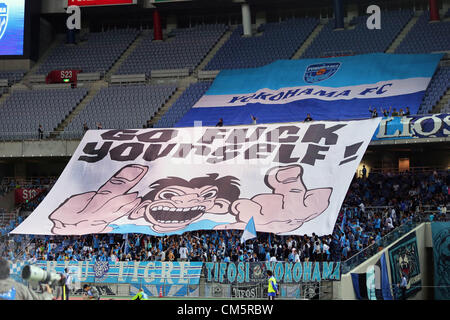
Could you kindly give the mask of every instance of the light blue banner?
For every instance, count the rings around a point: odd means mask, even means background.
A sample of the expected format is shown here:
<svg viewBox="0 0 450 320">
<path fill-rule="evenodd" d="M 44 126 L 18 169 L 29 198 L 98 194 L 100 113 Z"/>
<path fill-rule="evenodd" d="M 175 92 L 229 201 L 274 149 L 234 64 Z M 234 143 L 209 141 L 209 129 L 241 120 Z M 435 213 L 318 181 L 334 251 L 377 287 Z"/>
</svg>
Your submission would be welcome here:
<svg viewBox="0 0 450 320">
<path fill-rule="evenodd" d="M 411 114 L 417 114 L 425 92 L 443 54 L 395 54 L 376 53 L 360 55 L 317 59 L 279 60 L 265 66 L 257 68 L 222 70 L 218 75 L 209 89 L 181 119 L 175 126 L 180 127 L 193 127 L 198 120 L 204 126 L 215 126 L 219 119 L 223 119 L 223 125 L 251 125 L 255 116 L 257 124 L 304 121 L 309 113 L 313 120 L 340 120 L 368 118 L 372 116 L 369 110 L 376 109 L 381 118 L 383 111 L 392 108 L 392 112 L 406 112 L 407 106 Z"/>
<path fill-rule="evenodd" d="M 63 262 L 49 261 L 40 261 L 33 264 L 35 266 L 58 273 L 64 273 L 64 268 L 68 267 L 73 278 L 76 281 L 92 283 L 111 283 L 118 284 L 123 283 L 143 285 L 195 285 L 199 283 L 203 262 L 164 262 L 156 261 L 134 262 L 105 262 L 99 261 L 95 262 L 85 261 L 76 262 L 72 261 Z M 19 262 L 10 265 L 10 272 L 15 279 L 20 278 L 22 268 L 28 263 L 24 262 Z"/>
<path fill-rule="evenodd" d="M 368 84 L 372 84 L 383 81 L 398 80 L 414 78 L 431 78 L 443 54 L 396 54 L 374 53 L 361 55 L 326 58 L 290 60 L 279 60 L 265 66 L 258 68 L 222 70 L 216 78 L 206 95 L 241 94 L 258 91 L 263 88 L 274 90 L 291 87 L 306 86 L 316 84 L 325 87 L 331 87 L 335 88 Z M 327 71 L 321 78 L 313 68 L 316 66 Z"/>
</svg>

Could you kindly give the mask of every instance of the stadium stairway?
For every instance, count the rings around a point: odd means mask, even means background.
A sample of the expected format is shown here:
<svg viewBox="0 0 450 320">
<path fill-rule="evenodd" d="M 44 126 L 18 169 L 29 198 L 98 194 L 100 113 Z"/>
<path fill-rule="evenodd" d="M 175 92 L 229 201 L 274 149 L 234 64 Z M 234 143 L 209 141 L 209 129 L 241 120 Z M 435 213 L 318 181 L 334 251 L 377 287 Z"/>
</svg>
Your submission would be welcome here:
<svg viewBox="0 0 450 320">
<path fill-rule="evenodd" d="M 151 30 L 145 30 L 141 32 L 127 49 L 120 57 L 106 74 L 105 73 L 104 79 L 109 82 L 112 74 L 113 76 L 119 68 L 122 64 L 128 57 L 139 45 L 144 38 L 151 32 L 154 32 Z"/>
<path fill-rule="evenodd" d="M 0 100 L 0 108 L 1 108 L 4 101 L 6 101 L 11 94 L 12 87 L 8 89 L 10 90 L 8 91 L 7 91 L 1 95 Z"/>
<path fill-rule="evenodd" d="M 1 108 L 3 104 L 8 98 L 15 90 L 21 90 L 28 89 L 30 88 L 21 82 L 18 83 L 14 84 L 10 87 L 9 86 L 9 90 L 3 94 L 0 98 L 0 106 Z"/>
<path fill-rule="evenodd" d="M 431 113 L 437 113 L 446 112 L 446 110 L 444 110 L 444 108 L 450 101 L 450 88 L 447 89 L 447 90 L 439 101 L 433 108 Z"/>
<path fill-rule="evenodd" d="M 312 32 L 306 40 L 300 47 L 297 51 L 292 57 L 291 59 L 300 59 L 300 58 L 317 36 L 318 36 L 325 25 L 327 23 L 321 21 Z"/>
<path fill-rule="evenodd" d="M 32 68 L 27 72 L 23 78 L 20 83 L 21 83 L 31 88 L 30 77 L 34 75 L 39 69 L 42 64 L 46 61 L 49 55 L 50 55 L 54 48 L 56 48 L 65 36 L 64 34 L 57 34 L 56 37 L 51 44 L 46 50 L 43 54 L 44 55 L 40 56 L 36 64 L 34 64 Z"/>
<path fill-rule="evenodd" d="M 422 12 L 415 12 L 414 16 L 411 19 L 406 25 L 397 37 L 391 44 L 387 50 L 386 49 L 386 53 L 395 53 L 395 51 L 409 32 L 414 26 L 417 22 Z"/>
<path fill-rule="evenodd" d="M 77 114 L 81 112 L 84 108 L 94 97 L 101 89 L 108 86 L 108 83 L 104 81 L 95 81 L 90 87 L 88 93 L 85 97 L 72 112 L 68 115 L 50 135 L 51 138 L 55 138 L 59 136 L 63 132 L 65 128 L 72 120 Z"/>
<path fill-rule="evenodd" d="M 183 93 L 190 84 L 196 81 L 196 79 L 192 77 L 188 77 L 183 79 L 179 81 L 177 85 L 177 89 L 174 93 L 158 112 L 151 120 L 150 122 L 150 126 L 153 127 L 161 118 L 172 106 L 178 99 Z"/>
<path fill-rule="evenodd" d="M 193 73 L 196 74 L 204 68 L 211 60 L 223 45 L 227 42 L 234 30 L 235 30 L 236 26 L 232 26 L 231 28 L 224 33 L 220 39 L 214 46 L 194 71 Z"/>
</svg>

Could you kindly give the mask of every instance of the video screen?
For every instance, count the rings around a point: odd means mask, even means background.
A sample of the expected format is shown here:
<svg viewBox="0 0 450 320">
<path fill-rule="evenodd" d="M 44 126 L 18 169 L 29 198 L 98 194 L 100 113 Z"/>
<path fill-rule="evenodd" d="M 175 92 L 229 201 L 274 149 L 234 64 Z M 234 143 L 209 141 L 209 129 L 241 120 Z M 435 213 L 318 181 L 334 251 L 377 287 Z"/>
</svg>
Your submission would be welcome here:
<svg viewBox="0 0 450 320">
<path fill-rule="evenodd" d="M 25 11 L 25 0 L 0 0 L 0 56 L 5 55 L 24 55 L 24 33 Z"/>
</svg>

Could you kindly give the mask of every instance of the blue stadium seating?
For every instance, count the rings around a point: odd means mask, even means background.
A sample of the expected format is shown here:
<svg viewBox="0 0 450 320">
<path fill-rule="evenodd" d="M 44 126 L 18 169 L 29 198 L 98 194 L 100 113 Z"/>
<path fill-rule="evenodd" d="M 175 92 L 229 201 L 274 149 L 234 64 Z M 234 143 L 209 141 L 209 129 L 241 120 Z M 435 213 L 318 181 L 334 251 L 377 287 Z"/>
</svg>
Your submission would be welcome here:
<svg viewBox="0 0 450 320">
<path fill-rule="evenodd" d="M 83 124 L 86 123 L 90 129 L 96 128 L 96 123 L 101 122 L 103 129 L 116 128 L 142 128 L 146 121 L 151 119 L 155 114 L 170 97 L 177 88 L 173 85 L 131 85 L 129 86 L 114 86 L 102 88 L 85 107 L 70 123 L 65 129 L 68 134 L 73 133 L 77 136 L 83 131 Z"/>
<path fill-rule="evenodd" d="M 430 113 L 432 109 L 438 102 L 442 97 L 446 91 L 450 88 L 450 66 L 443 66 L 438 69 L 430 82 L 429 86 L 426 92 L 422 103 L 418 111 L 418 114 L 426 114 Z"/>
<path fill-rule="evenodd" d="M 15 70 L 13 71 L 0 71 L 0 79 L 7 79 L 9 84 L 10 85 L 20 82 L 24 76 L 26 72 L 27 71 L 21 70 Z"/>
<path fill-rule="evenodd" d="M 169 38 L 163 41 L 153 41 L 153 33 L 149 33 L 130 54 L 118 69 L 116 74 L 140 74 L 144 73 L 149 77 L 152 70 L 171 69 L 188 69 L 193 70 L 204 58 L 226 30 L 226 26 L 221 24 L 216 25 L 202 25 L 191 28 L 179 29 L 172 30 L 169 35 Z"/>
<path fill-rule="evenodd" d="M 395 53 L 429 53 L 450 50 L 450 21 L 429 22 L 430 15 L 429 11 L 425 11 L 419 18 L 416 23 L 397 48 Z"/>
<path fill-rule="evenodd" d="M 291 19 L 276 23 L 269 23 L 261 25 L 258 32 L 262 32 L 262 35 L 254 35 L 250 37 L 242 37 L 243 31 L 242 25 L 238 26 L 233 32 L 228 40 L 219 50 L 207 65 L 204 70 L 216 70 L 246 68 L 258 67 L 280 59 L 290 59 L 300 47 L 317 25 L 319 23 L 318 19 L 312 18 L 304 18 L 302 19 Z"/>
<path fill-rule="evenodd" d="M 53 131 L 80 102 L 87 94 L 87 89 L 83 88 L 78 88 L 74 89 L 52 89 L 30 90 L 18 90 L 13 92 L 0 107 L 0 137 L 4 139 L 16 140 L 17 139 L 36 139 L 38 136 L 38 125 L 41 124 L 45 132 Z"/>
<path fill-rule="evenodd" d="M 211 86 L 212 82 L 206 81 L 202 81 L 190 85 L 183 93 L 166 113 L 162 117 L 153 127 L 173 127 L 184 115 L 204 94 L 208 89 Z"/>
<path fill-rule="evenodd" d="M 95 33 L 91 33 L 87 35 L 87 41 L 82 41 L 76 45 L 61 43 L 54 49 L 39 68 L 36 74 L 47 74 L 53 70 L 65 70 L 72 69 L 81 70 L 86 73 L 95 72 L 106 73 L 135 39 L 138 35 L 138 31 L 133 29 L 121 29 Z"/>
<path fill-rule="evenodd" d="M 390 45 L 413 16 L 413 10 L 403 10 L 399 11 L 388 11 L 382 12 L 382 28 L 372 30 L 368 29 L 366 23 L 368 16 L 365 15 L 353 18 L 350 24 L 352 26 L 344 30 L 334 30 L 335 20 L 331 19 L 324 27 L 301 57 L 302 58 L 314 58 L 346 54 L 362 54 L 380 52 L 384 52 L 388 49 Z"/>
</svg>

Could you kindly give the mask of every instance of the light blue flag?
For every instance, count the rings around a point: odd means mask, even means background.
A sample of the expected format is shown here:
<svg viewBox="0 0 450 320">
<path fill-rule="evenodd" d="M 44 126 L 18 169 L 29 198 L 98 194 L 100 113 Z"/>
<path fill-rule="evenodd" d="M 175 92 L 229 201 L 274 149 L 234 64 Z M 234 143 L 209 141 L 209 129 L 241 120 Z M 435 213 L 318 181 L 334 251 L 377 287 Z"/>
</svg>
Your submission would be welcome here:
<svg viewBox="0 0 450 320">
<path fill-rule="evenodd" d="M 241 241 L 239 242 L 243 243 L 246 241 L 257 237 L 255 225 L 253 218 L 252 216 L 251 218 L 248 222 L 241 237 Z"/>
</svg>

